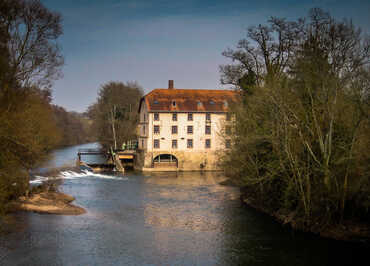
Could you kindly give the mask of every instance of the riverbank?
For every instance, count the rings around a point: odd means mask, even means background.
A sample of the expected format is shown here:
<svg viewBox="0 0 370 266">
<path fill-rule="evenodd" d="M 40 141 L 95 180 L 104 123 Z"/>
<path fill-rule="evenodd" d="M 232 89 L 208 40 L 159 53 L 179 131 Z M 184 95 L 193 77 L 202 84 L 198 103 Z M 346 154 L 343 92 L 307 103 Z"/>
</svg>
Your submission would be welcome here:
<svg viewBox="0 0 370 266">
<path fill-rule="evenodd" d="M 81 207 L 72 204 L 70 203 L 76 199 L 71 196 L 61 192 L 55 191 L 42 191 L 44 192 L 35 193 L 28 197 L 24 196 L 15 201 L 11 203 L 12 205 L 12 210 L 19 211 L 29 211 L 33 212 L 49 214 L 70 215 L 78 215 L 86 213 L 86 210 Z"/>
<path fill-rule="evenodd" d="M 272 217 L 276 220 L 283 225 L 288 225 L 294 230 L 295 230 L 313 233 L 322 237 L 327 238 L 344 241 L 370 243 L 370 224 L 359 221 L 351 220 L 344 221 L 340 224 L 338 224 L 323 226 L 319 225 L 319 224 L 308 227 L 304 225 L 301 221 L 302 219 L 294 212 L 274 211 L 267 208 L 261 203 L 256 200 L 246 191 L 242 188 L 240 188 L 241 192 L 241 201 L 248 206 L 258 211 L 266 214 Z"/>
</svg>

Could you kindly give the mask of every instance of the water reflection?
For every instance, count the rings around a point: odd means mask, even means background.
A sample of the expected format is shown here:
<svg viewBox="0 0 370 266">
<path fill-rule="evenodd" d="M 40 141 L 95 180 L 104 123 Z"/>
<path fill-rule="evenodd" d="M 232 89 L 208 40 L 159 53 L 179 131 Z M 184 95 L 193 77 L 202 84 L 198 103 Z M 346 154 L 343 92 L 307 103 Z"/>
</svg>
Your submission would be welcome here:
<svg viewBox="0 0 370 266">
<path fill-rule="evenodd" d="M 164 227 L 179 230 L 189 230 L 194 232 L 218 230 L 222 225 L 223 213 L 223 203 L 228 200 L 239 198 L 239 193 L 237 189 L 226 189 L 218 184 L 226 179 L 223 175 L 216 173 L 163 173 L 150 176 L 144 181 L 156 186 L 148 186 L 144 191 L 147 199 L 144 205 L 144 215 L 146 223 L 157 227 Z"/>
<path fill-rule="evenodd" d="M 118 176 L 113 179 L 84 176 L 80 178 L 65 180 L 62 186 L 63 191 L 76 196 L 76 203 L 87 209 L 87 213 L 80 216 L 43 215 L 28 213 L 20 213 L 15 216 L 18 226 L 12 233 L 0 237 L 0 265 L 332 265 L 355 265 L 361 259 L 366 259 L 366 246 L 350 244 L 322 239 L 307 234 L 295 233 L 275 222 L 270 218 L 242 205 L 239 199 L 239 189 L 218 185 L 226 178 L 220 173 L 195 173 L 158 173 L 154 174 L 126 173 L 124 177 Z"/>
</svg>

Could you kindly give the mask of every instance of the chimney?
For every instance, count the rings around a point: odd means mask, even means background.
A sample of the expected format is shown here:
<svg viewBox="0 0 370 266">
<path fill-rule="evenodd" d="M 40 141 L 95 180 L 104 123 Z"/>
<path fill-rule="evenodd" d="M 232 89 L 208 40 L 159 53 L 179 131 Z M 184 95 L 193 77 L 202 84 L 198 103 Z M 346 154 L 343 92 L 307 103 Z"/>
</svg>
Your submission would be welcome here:
<svg viewBox="0 0 370 266">
<path fill-rule="evenodd" d="M 168 85 L 169 83 L 168 88 L 170 90 L 174 89 L 174 80 L 169 80 L 169 81 Z"/>
</svg>

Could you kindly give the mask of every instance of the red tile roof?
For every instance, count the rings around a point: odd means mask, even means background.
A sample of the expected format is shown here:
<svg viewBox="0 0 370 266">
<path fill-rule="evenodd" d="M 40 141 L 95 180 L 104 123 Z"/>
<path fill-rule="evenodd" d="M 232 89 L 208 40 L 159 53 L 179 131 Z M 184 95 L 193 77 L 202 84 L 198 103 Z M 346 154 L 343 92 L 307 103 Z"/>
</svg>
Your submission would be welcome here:
<svg viewBox="0 0 370 266">
<path fill-rule="evenodd" d="M 145 101 L 149 112 L 227 112 L 230 104 L 238 100 L 238 94 L 236 91 L 228 90 L 218 90 L 174 89 L 155 89 L 146 95 L 141 99 L 140 106 Z"/>
</svg>

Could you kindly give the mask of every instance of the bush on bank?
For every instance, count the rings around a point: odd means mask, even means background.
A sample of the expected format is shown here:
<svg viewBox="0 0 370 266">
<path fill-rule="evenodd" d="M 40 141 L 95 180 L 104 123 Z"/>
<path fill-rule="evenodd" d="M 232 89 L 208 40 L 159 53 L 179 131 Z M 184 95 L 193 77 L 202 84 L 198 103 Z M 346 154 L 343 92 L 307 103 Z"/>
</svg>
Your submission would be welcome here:
<svg viewBox="0 0 370 266">
<path fill-rule="evenodd" d="M 268 25 L 248 28 L 248 38 L 239 42 L 237 50 L 228 50 L 223 53 L 237 63 L 231 65 L 221 66 L 222 82 L 235 85 L 242 95 L 242 100 L 234 107 L 235 119 L 232 123 L 233 134 L 224 137 L 232 139 L 232 147 L 224 153 L 222 164 L 227 174 L 236 182 L 245 187 L 245 196 L 271 212 L 292 214 L 304 229 L 322 228 L 351 219 L 367 222 L 370 220 L 369 210 L 370 206 L 370 119 L 370 70 L 369 66 L 370 44 L 369 38 L 365 36 L 347 20 L 337 21 L 327 13 L 319 9 L 312 9 L 307 18 L 291 21 L 271 17 Z"/>
</svg>

